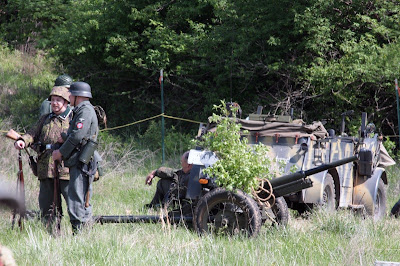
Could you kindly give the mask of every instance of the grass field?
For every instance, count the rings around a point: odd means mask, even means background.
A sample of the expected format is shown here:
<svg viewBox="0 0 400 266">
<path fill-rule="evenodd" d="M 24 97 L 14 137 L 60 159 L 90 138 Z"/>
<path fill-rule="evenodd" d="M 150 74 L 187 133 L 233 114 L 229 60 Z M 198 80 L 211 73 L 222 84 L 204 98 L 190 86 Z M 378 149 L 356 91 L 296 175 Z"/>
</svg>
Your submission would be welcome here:
<svg viewBox="0 0 400 266">
<path fill-rule="evenodd" d="M 23 230 L 11 229 L 11 210 L 0 210 L 0 243 L 12 249 L 17 265 L 263 265 L 372 265 L 377 261 L 400 261 L 400 221 L 389 217 L 377 222 L 356 215 L 347 210 L 340 210 L 334 214 L 328 214 L 318 210 L 307 217 L 297 217 L 293 211 L 288 226 L 284 228 L 263 227 L 260 235 L 255 238 L 212 236 L 199 237 L 190 227 L 163 223 L 155 224 L 96 224 L 79 235 L 73 237 L 67 215 L 63 218 L 61 235 L 57 237 L 51 236 L 37 219 L 25 221 Z M 108 162 L 106 175 L 99 181 L 94 184 L 94 194 L 92 202 L 94 209 L 94 215 L 139 214 L 151 213 L 141 207 L 150 201 L 156 186 L 149 187 L 144 185 L 145 174 L 158 165 L 155 153 L 147 151 L 129 151 L 124 163 L 119 160 Z M 2 155 L 0 159 L 0 177 L 15 186 L 17 169 L 17 152 L 8 141 L 2 141 L 0 148 Z M 28 209 L 37 209 L 38 181 L 31 173 L 24 158 L 24 168 Z M 400 196 L 399 169 L 393 166 L 388 172 L 390 183 L 388 189 L 388 212 Z M 112 148 L 108 147 L 106 156 L 112 158 Z M 176 167 L 172 162 L 180 162 L 177 157 L 166 164 Z"/>
</svg>

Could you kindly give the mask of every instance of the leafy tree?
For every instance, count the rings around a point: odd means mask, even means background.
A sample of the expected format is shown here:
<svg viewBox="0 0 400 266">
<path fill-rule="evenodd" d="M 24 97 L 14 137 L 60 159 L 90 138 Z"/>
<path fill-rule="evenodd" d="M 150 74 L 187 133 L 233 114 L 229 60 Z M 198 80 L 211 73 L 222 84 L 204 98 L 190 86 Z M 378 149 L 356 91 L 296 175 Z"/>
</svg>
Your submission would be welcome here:
<svg viewBox="0 0 400 266">
<path fill-rule="evenodd" d="M 397 132 L 395 125 L 393 81 L 399 73 L 399 2 L 390 0 L 378 1 L 374 0 L 346 1 L 342 0 L 278 1 L 199 0 L 191 1 L 176 0 L 166 1 L 129 0 L 124 1 L 88 0 L 79 1 L 55 0 L 49 1 L 17 0 L 6 3 L 6 15 L 1 26 L 3 39 L 13 44 L 34 40 L 37 45 L 57 58 L 61 68 L 65 68 L 74 78 L 88 81 L 94 89 L 94 101 L 104 107 L 111 118 L 110 125 L 128 122 L 160 113 L 160 92 L 158 77 L 160 68 L 165 69 L 165 107 L 166 113 L 176 116 L 202 120 L 212 113 L 212 106 L 222 99 L 233 100 L 240 104 L 245 113 L 255 112 L 258 104 L 264 106 L 267 111 L 274 114 L 287 113 L 293 108 L 296 116 L 308 121 L 327 118 L 328 127 L 339 128 L 339 114 L 352 108 L 358 114 L 366 110 L 374 122 L 387 134 Z M 187 126 L 179 122 L 176 126 L 185 130 Z"/>
<path fill-rule="evenodd" d="M 67 11 L 69 7 L 70 0 L 14 0 L 12 1 L 3 1 L 3 8 L 0 8 L 1 20 L 0 31 L 5 41 L 24 52 L 30 53 L 34 53 L 37 47 L 36 46 L 39 39 L 43 38 L 53 26 L 66 20 Z"/>
<path fill-rule="evenodd" d="M 226 107 L 225 101 L 221 101 L 221 105 L 214 106 L 214 109 L 222 114 L 213 114 L 210 118 L 210 123 L 217 123 L 215 131 L 207 133 L 200 142 L 201 146 L 216 153 L 219 160 L 209 167 L 202 171 L 206 174 L 216 177 L 217 184 L 230 190 L 237 189 L 241 189 L 248 193 L 256 190 L 259 183 L 259 179 L 271 179 L 272 175 L 271 168 L 271 161 L 268 156 L 268 148 L 262 143 L 250 146 L 247 142 L 247 138 L 242 138 L 240 133 L 247 133 L 240 131 L 241 125 L 237 123 L 236 118 L 228 118 L 230 112 Z M 236 112 L 235 107 L 231 111 Z"/>
</svg>

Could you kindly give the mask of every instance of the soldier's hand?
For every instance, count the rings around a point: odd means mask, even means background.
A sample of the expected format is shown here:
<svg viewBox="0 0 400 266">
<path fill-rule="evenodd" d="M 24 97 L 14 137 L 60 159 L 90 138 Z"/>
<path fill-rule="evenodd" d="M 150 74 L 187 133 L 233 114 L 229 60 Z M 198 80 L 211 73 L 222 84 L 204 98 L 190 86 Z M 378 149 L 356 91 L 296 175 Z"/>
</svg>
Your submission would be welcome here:
<svg viewBox="0 0 400 266">
<path fill-rule="evenodd" d="M 61 161 L 62 159 L 62 155 L 59 150 L 54 150 L 52 154 L 52 157 L 54 161 Z"/>
<path fill-rule="evenodd" d="M 57 141 L 59 143 L 64 143 L 64 139 L 63 139 L 62 135 L 59 135 Z"/>
<path fill-rule="evenodd" d="M 145 184 L 150 186 L 152 183 L 152 181 L 154 177 L 155 171 L 152 171 L 146 178 Z"/>
<path fill-rule="evenodd" d="M 22 140 L 17 140 L 14 144 L 15 148 L 19 150 L 24 149 L 25 147 L 25 142 Z"/>
</svg>

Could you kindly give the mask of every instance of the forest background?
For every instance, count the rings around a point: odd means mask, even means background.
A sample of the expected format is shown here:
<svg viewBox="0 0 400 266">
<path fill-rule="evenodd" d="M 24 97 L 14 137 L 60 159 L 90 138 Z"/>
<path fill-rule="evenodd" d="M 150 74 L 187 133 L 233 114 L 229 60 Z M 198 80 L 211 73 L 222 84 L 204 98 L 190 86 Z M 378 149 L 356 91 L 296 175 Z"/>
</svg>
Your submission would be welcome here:
<svg viewBox="0 0 400 266">
<path fill-rule="evenodd" d="M 399 19 L 400 4 L 396 1 L 337 1 L 329 0 L 293 1 L 241 1 L 205 0 L 189 1 L 171 0 L 167 1 L 43 0 L 0 0 L 0 42 L 2 49 L 16 50 L 35 58 L 24 71 L 31 76 L 25 86 L 16 88 L 15 79 L 4 61 L 0 63 L 2 75 L 1 117 L 15 116 L 14 122 L 24 128 L 35 123 L 41 101 L 47 97 L 56 76 L 65 72 L 75 79 L 88 82 L 93 88 L 94 102 L 106 110 L 110 127 L 122 125 L 148 118 L 161 113 L 159 70 L 164 69 L 165 114 L 205 123 L 212 112 L 212 106 L 222 100 L 239 102 L 244 115 L 255 112 L 260 104 L 266 114 L 288 114 L 293 107 L 294 117 L 309 122 L 324 119 L 327 128 L 333 128 L 339 133 L 342 113 L 353 109 L 355 113 L 348 122 L 349 130 L 356 133 L 360 123 L 361 112 L 367 112 L 369 121 L 375 123 L 379 132 L 397 142 L 398 131 L 394 80 L 398 78 L 400 67 Z M 198 127 L 196 123 L 167 119 L 167 128 L 173 131 L 194 135 Z M 145 132 L 149 123 L 117 130 L 111 134 L 127 137 Z M 43 60 L 52 66 L 48 73 L 37 65 Z"/>
</svg>

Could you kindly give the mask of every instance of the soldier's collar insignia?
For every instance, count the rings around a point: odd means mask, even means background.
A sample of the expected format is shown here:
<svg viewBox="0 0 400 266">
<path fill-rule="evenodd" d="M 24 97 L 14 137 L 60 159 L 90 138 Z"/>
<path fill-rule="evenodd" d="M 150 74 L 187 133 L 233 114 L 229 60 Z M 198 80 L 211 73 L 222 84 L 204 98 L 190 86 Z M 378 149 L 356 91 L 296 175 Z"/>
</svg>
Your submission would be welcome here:
<svg viewBox="0 0 400 266">
<path fill-rule="evenodd" d="M 62 114 L 61 114 L 57 117 L 62 118 L 60 119 L 65 120 L 69 115 L 72 111 L 70 107 L 68 105 L 66 109 Z"/>
</svg>

